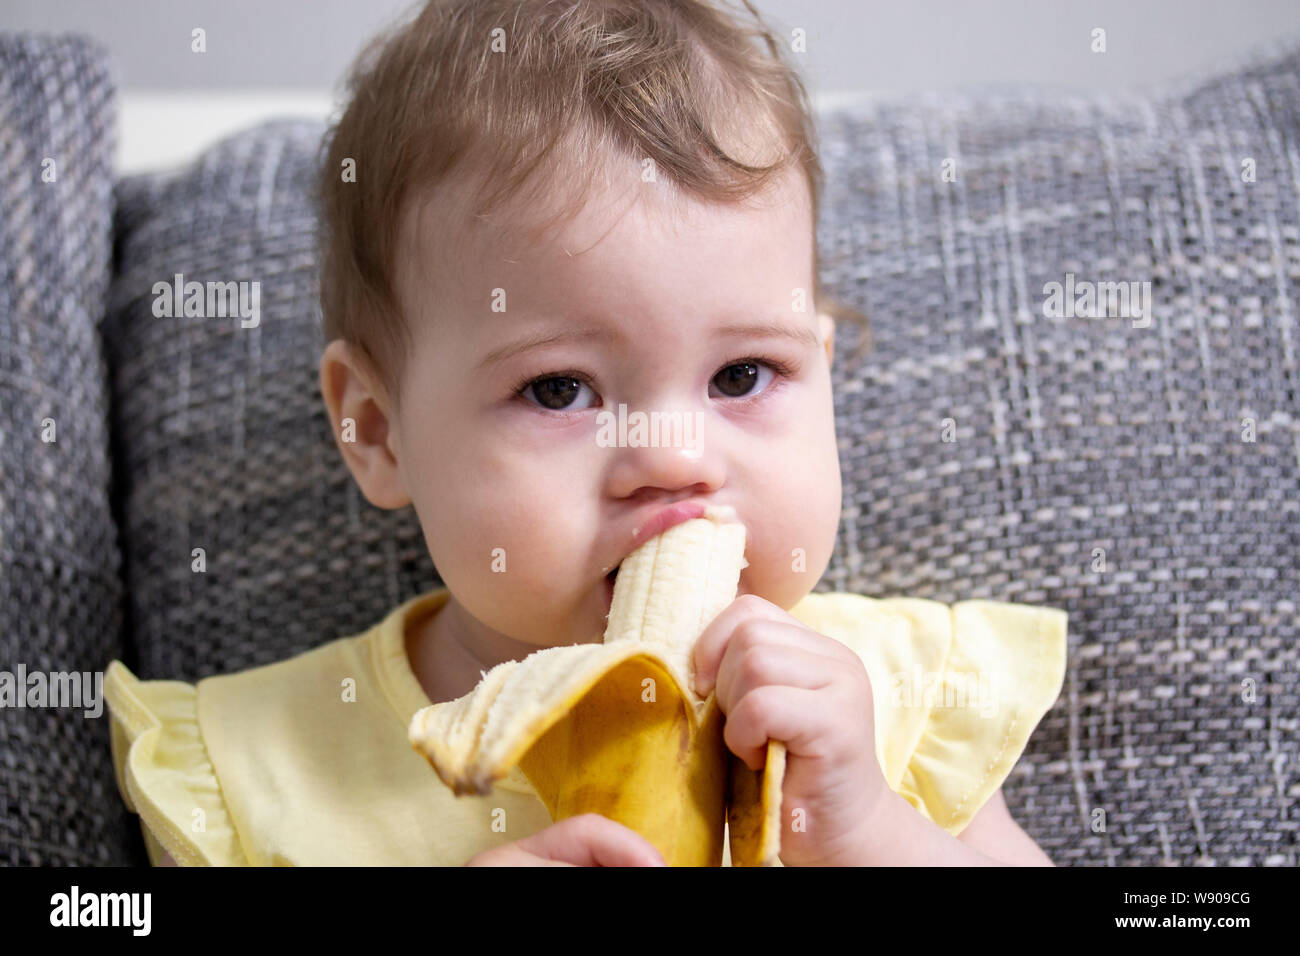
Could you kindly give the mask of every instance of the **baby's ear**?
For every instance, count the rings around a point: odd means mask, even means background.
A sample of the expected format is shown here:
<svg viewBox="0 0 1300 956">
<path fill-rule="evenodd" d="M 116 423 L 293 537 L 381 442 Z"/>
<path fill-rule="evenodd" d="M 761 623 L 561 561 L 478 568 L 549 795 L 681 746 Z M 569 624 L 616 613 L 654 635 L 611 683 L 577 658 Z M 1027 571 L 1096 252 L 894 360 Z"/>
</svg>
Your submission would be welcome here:
<svg viewBox="0 0 1300 956">
<path fill-rule="evenodd" d="M 833 364 L 835 326 L 835 320 L 829 315 L 825 313 L 819 313 L 818 317 L 819 319 L 820 333 L 824 341 L 828 362 L 828 364 Z"/>
<path fill-rule="evenodd" d="M 391 509 L 405 506 L 412 501 L 404 486 L 398 466 L 395 423 L 390 420 L 390 408 L 374 371 L 361 353 L 341 338 L 327 344 L 322 356 L 319 371 L 320 391 L 328 412 L 336 445 L 365 498 L 376 507 Z"/>
</svg>

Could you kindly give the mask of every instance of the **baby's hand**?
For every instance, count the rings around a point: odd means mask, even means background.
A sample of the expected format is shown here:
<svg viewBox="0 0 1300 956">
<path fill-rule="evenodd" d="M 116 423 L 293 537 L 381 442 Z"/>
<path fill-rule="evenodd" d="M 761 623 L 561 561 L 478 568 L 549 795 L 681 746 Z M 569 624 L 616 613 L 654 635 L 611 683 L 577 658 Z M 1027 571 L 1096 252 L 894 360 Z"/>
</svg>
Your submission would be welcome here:
<svg viewBox="0 0 1300 956">
<path fill-rule="evenodd" d="M 599 814 L 588 813 L 568 818 L 539 831 L 532 836 L 481 852 L 467 862 L 465 866 L 667 866 L 656 848 L 633 830 Z"/>
<path fill-rule="evenodd" d="M 723 737 L 729 749 L 753 771 L 764 765 L 768 739 L 784 742 L 787 752 L 782 805 L 781 860 L 787 865 L 862 865 L 868 830 L 890 793 L 875 756 L 873 702 L 869 677 L 858 655 L 838 641 L 815 632 L 772 603 L 749 593 L 738 598 L 714 619 L 700 636 L 694 651 L 696 690 L 703 698 L 715 686 L 719 705 L 726 718 Z M 791 832 L 791 811 L 804 810 L 802 831 Z"/>
</svg>

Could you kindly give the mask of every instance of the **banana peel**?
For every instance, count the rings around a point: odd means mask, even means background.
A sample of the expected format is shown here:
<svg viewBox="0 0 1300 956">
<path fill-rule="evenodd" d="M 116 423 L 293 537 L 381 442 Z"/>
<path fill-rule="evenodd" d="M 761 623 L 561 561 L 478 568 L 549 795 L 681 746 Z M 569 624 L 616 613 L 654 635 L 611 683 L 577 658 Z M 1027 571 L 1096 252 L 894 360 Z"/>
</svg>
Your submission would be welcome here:
<svg viewBox="0 0 1300 956">
<path fill-rule="evenodd" d="M 729 752 L 728 833 L 732 866 L 775 866 L 779 858 L 781 843 L 782 788 L 786 759 L 786 747 L 781 741 L 769 740 L 764 765 L 759 771 L 753 771 L 741 760 Z"/>
<path fill-rule="evenodd" d="M 529 779 L 554 822 L 587 812 L 599 813 L 638 832 L 656 847 L 670 866 L 721 866 L 725 827 L 733 865 L 775 865 L 779 859 L 785 747 L 770 740 L 764 767 L 754 772 L 727 750 L 723 737 L 723 716 L 712 691 L 702 700 L 694 691 L 693 649 L 702 631 L 735 597 L 744 560 L 745 528 L 730 507 L 711 507 L 702 516 L 676 525 L 632 551 L 619 568 L 603 643 L 550 647 L 492 668 L 474 690 L 459 699 L 423 708 L 411 718 L 408 740 L 456 794 L 485 794 L 517 765 Z"/>
</svg>

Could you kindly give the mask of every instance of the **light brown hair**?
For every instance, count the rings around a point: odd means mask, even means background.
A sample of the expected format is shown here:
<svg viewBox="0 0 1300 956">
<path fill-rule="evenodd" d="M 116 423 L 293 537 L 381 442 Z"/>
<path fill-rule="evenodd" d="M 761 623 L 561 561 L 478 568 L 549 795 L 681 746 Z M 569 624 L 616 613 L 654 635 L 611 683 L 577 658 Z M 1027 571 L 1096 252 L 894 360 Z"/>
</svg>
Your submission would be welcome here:
<svg viewBox="0 0 1300 956">
<path fill-rule="evenodd" d="M 326 134 L 318 189 L 321 217 L 321 299 L 325 342 L 340 338 L 359 348 L 395 404 L 411 335 L 394 287 L 403 204 L 470 167 L 482 175 L 470 209 L 480 217 L 510 198 L 562 192 L 562 205 L 575 211 L 602 155 L 619 154 L 646 163 L 685 195 L 706 201 L 737 202 L 759 192 L 792 164 L 802 167 L 812 199 L 814 302 L 815 308 L 859 326 L 858 356 L 870 344 L 866 317 L 823 292 L 818 274 L 817 223 L 823 180 L 811 107 L 800 77 L 749 0 L 742 0 L 753 23 L 742 23 L 739 11 L 700 0 L 430 0 L 411 20 L 376 38 L 362 51 L 347 78 L 348 108 Z M 351 159 L 356 181 L 346 181 L 341 171 Z"/>
</svg>

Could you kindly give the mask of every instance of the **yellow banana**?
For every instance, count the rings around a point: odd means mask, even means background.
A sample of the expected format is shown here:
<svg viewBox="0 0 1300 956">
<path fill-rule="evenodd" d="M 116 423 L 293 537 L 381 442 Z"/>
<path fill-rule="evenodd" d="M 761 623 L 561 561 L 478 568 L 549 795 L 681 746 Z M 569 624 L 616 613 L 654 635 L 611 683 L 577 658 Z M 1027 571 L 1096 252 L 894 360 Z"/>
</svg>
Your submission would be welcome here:
<svg viewBox="0 0 1300 956">
<path fill-rule="evenodd" d="M 733 865 L 773 865 L 780 850 L 780 801 L 786 749 L 778 742 L 769 742 L 766 767 L 755 773 L 727 751 L 722 734 L 723 717 L 712 692 L 703 700 L 694 691 L 693 649 L 702 631 L 735 597 L 744 560 L 745 530 L 730 507 L 718 507 L 663 532 L 631 553 L 619 568 L 603 643 L 547 648 L 492 668 L 474 690 L 461 698 L 421 709 L 410 721 L 409 740 L 455 793 L 486 793 L 518 764 L 556 821 L 587 812 L 597 812 L 635 830 L 657 847 L 669 865 L 720 866 L 725 823 Z"/>
<path fill-rule="evenodd" d="M 769 739 L 764 767 L 757 771 L 751 771 L 744 762 L 729 752 L 728 839 L 732 866 L 774 866 L 779 858 L 781 843 L 782 788 L 786 758 L 785 744 Z"/>
</svg>

